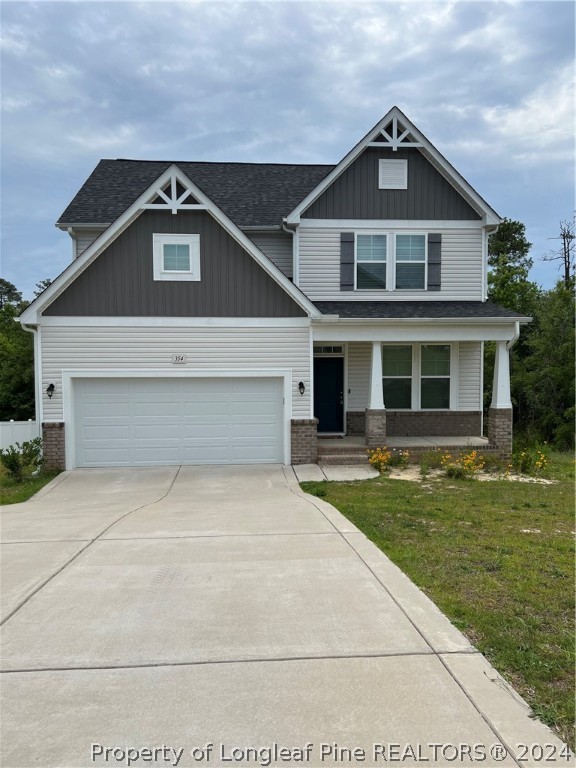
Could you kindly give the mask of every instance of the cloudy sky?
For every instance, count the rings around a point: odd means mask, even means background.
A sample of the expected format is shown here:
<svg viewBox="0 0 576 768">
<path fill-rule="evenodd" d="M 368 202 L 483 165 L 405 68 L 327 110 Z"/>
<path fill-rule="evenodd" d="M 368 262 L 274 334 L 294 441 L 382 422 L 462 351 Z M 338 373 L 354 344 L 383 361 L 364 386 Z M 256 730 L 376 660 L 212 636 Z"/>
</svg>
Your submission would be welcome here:
<svg viewBox="0 0 576 768">
<path fill-rule="evenodd" d="M 1 6 L 2 124 L 2 275 L 30 297 L 37 281 L 55 277 L 71 259 L 71 240 L 53 224 L 100 158 L 335 163 L 394 105 L 399 106 L 500 215 L 525 222 L 535 264 L 531 278 L 549 288 L 559 275 L 554 265 L 541 262 L 540 257 L 557 246 L 558 220 L 570 217 L 574 206 L 574 3 L 512 0 L 508 2 L 278 2 L 3 2 Z"/>
</svg>

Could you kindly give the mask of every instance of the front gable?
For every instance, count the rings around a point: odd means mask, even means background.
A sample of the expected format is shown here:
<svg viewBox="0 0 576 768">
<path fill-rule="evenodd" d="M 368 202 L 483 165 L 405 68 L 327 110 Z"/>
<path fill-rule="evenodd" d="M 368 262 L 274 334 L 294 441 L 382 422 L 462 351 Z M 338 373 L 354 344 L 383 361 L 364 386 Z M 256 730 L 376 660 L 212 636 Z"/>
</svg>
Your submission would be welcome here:
<svg viewBox="0 0 576 768">
<path fill-rule="evenodd" d="M 388 147 L 367 146 L 361 153 L 342 173 L 302 214 L 302 219 L 433 220 L 480 220 L 480 216 L 472 207 L 423 155 L 418 148 L 410 148 L 394 150 Z M 399 179 L 396 188 L 380 188 L 381 160 L 407 171 L 405 184 Z"/>
<path fill-rule="evenodd" d="M 160 202 L 154 202 L 102 252 L 43 312 L 44 316 L 187 317 L 302 317 L 307 314 L 264 270 L 244 248 L 205 210 L 180 210 L 176 216 L 168 210 L 151 210 L 160 207 Z M 199 246 L 199 279 L 190 280 L 168 279 L 154 279 L 154 236 L 163 235 L 196 235 Z"/>
<path fill-rule="evenodd" d="M 288 225 L 298 224 L 302 219 L 413 220 L 481 221 L 487 225 L 498 225 L 501 220 L 497 214 L 418 129 L 397 107 L 393 107 L 387 114 L 290 213 L 285 220 Z"/>
<path fill-rule="evenodd" d="M 23 312 L 19 319 L 22 324 L 38 324 L 42 315 L 170 317 L 290 317 L 319 316 L 316 307 L 176 165 L 171 165 Z M 158 279 L 157 266 L 154 256 L 154 235 L 189 235 L 195 259 L 204 264 L 204 280 L 195 276 Z"/>
</svg>

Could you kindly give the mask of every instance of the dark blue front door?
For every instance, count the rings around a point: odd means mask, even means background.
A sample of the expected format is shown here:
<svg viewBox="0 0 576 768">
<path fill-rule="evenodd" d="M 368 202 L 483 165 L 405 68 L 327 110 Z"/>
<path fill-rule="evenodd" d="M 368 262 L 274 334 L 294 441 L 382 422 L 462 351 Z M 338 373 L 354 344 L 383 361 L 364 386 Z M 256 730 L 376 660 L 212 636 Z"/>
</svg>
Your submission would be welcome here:
<svg viewBox="0 0 576 768">
<path fill-rule="evenodd" d="M 332 357 L 319 357 L 314 359 L 314 410 L 315 416 L 319 421 L 318 432 L 344 432 L 344 358 Z"/>
</svg>

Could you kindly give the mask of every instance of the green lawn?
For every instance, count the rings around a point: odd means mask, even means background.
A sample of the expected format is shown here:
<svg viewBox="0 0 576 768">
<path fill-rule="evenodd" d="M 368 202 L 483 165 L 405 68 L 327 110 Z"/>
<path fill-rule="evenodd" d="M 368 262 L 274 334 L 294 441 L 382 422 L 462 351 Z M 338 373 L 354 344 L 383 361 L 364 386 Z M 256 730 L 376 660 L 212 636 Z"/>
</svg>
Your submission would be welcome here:
<svg viewBox="0 0 576 768">
<path fill-rule="evenodd" d="M 59 474 L 59 471 L 42 472 L 38 477 L 25 479 L 22 483 L 17 483 L 10 479 L 5 470 L 4 467 L 0 466 L 0 506 L 8 505 L 26 501 L 40 490 L 55 477 Z"/>
<path fill-rule="evenodd" d="M 428 478 L 421 484 L 382 476 L 370 481 L 338 483 L 302 483 L 303 490 L 320 496 L 339 509 L 422 588 L 529 703 L 537 716 L 556 730 L 560 737 L 574 749 L 574 460 L 569 454 L 553 454 L 546 475 L 559 481 L 549 486 L 500 480 L 492 482 Z"/>
</svg>

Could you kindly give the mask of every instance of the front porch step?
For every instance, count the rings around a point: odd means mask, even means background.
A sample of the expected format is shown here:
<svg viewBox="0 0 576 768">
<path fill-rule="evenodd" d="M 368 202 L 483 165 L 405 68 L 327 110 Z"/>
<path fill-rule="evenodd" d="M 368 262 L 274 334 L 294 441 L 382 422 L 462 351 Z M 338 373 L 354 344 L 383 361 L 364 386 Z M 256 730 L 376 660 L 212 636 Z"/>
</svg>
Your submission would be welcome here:
<svg viewBox="0 0 576 768">
<path fill-rule="evenodd" d="M 318 464 L 359 465 L 364 465 L 368 463 L 367 448 L 363 437 L 349 437 L 341 439 L 318 439 Z"/>
<path fill-rule="evenodd" d="M 365 451 L 361 453 L 357 452 L 349 453 L 330 453 L 318 455 L 318 465 L 368 465 L 368 457 Z"/>
<path fill-rule="evenodd" d="M 359 454 L 365 456 L 367 455 L 367 447 L 364 445 L 337 444 L 336 441 L 333 441 L 334 444 L 324 444 L 318 441 L 318 456 L 326 455 L 349 454 Z"/>
</svg>

